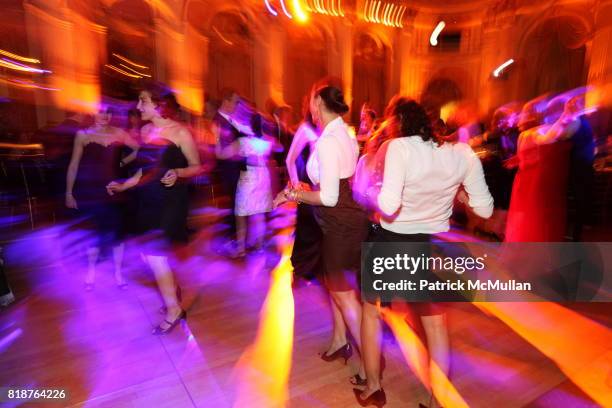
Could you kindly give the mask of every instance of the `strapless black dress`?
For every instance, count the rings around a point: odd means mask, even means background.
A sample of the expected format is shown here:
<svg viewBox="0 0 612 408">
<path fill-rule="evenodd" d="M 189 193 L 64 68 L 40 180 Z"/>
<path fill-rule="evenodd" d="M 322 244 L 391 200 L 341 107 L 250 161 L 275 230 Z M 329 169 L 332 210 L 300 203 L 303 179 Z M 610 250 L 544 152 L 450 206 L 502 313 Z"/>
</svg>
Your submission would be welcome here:
<svg viewBox="0 0 612 408">
<path fill-rule="evenodd" d="M 120 164 L 121 156 L 124 145 L 116 142 L 106 146 L 91 141 L 84 148 L 78 171 L 73 193 L 78 205 L 78 214 L 86 217 L 96 236 L 96 245 L 105 251 L 111 246 L 118 244 L 122 237 L 121 210 L 121 197 L 116 195 L 111 196 L 107 193 L 106 184 L 120 177 Z"/>
<path fill-rule="evenodd" d="M 188 181 L 180 179 L 171 187 L 164 186 L 160 180 L 169 169 L 188 168 L 188 161 L 178 146 L 170 142 L 165 145 L 158 145 L 146 144 L 140 148 L 137 166 L 141 168 L 143 172 L 141 180 L 137 188 L 138 206 L 138 228 L 140 233 L 152 233 L 158 240 L 155 249 L 168 249 L 168 244 L 178 244 L 187 242 L 188 188 Z"/>
</svg>

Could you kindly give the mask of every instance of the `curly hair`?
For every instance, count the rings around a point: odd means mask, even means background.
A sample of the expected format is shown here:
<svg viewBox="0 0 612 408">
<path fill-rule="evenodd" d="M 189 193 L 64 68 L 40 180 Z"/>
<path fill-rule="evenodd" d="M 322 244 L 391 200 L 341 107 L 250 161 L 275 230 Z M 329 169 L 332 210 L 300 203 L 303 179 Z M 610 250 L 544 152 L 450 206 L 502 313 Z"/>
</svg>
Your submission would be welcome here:
<svg viewBox="0 0 612 408">
<path fill-rule="evenodd" d="M 393 113 L 396 115 L 399 121 L 400 133 L 402 137 L 417 136 L 421 137 L 423 141 L 434 140 L 430 119 L 425 110 L 420 104 L 413 100 L 404 100 L 399 101 L 396 106 Z"/>
</svg>

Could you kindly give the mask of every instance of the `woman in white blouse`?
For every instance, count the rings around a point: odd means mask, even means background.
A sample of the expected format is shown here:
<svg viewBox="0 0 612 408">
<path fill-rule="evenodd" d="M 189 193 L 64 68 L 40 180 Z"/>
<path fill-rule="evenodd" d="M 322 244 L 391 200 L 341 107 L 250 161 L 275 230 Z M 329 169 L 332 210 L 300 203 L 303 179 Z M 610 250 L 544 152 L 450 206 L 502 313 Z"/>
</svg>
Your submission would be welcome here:
<svg viewBox="0 0 612 408">
<path fill-rule="evenodd" d="M 468 145 L 463 143 L 438 143 L 434 141 L 429 119 L 424 109 L 414 100 L 403 100 L 395 110 L 398 137 L 386 142 L 379 150 L 385 154 L 378 160 L 384 160 L 384 174 L 380 192 L 376 195 L 376 186 L 371 187 L 374 193 L 369 195 L 375 200 L 374 204 L 381 216 L 380 225 L 370 237 L 369 241 L 384 242 L 430 242 L 431 235 L 449 230 L 449 219 L 452 213 L 453 201 L 461 185 L 466 190 L 459 193 L 459 201 L 469 205 L 478 216 L 489 218 L 493 211 L 493 200 L 488 189 L 480 161 Z M 382 406 L 386 400 L 380 381 L 380 341 L 381 331 L 378 307 L 374 298 L 363 305 L 362 334 L 364 349 L 363 358 L 366 370 L 367 385 L 364 391 L 355 390 L 358 401 Z M 420 315 L 427 339 L 430 366 L 434 361 L 444 374 L 448 376 L 449 362 L 449 346 L 445 316 L 440 306 L 430 303 L 411 303 L 411 307 Z M 437 381 L 431 381 L 433 397 L 440 400 L 442 390 L 436 387 Z"/>
<path fill-rule="evenodd" d="M 307 163 L 308 175 L 317 191 L 310 191 L 295 189 L 286 189 L 278 195 L 275 201 L 276 206 L 290 200 L 315 206 L 315 216 L 323 233 L 321 248 L 324 281 L 329 291 L 333 302 L 341 312 L 344 322 L 334 319 L 334 331 L 332 341 L 328 350 L 320 356 L 324 361 L 332 361 L 340 358 L 346 361 L 352 354 L 352 346 L 348 343 L 344 323 L 361 349 L 360 323 L 361 319 L 361 304 L 355 293 L 357 276 L 359 268 L 361 243 L 367 238 L 368 221 L 366 213 L 353 199 L 349 180 L 354 174 L 359 153 L 357 139 L 349 134 L 348 128 L 341 116 L 348 111 L 342 92 L 338 87 L 326 85 L 315 89 L 310 99 L 310 109 L 314 120 L 322 132 Z M 359 372 L 365 375 L 362 367 Z"/>
</svg>

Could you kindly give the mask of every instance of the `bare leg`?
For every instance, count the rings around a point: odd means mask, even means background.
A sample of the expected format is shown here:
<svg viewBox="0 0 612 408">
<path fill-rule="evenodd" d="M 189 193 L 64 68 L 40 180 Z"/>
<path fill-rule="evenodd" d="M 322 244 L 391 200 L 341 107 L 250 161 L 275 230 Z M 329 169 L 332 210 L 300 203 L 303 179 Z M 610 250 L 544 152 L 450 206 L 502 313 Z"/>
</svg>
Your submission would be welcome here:
<svg viewBox="0 0 612 408">
<path fill-rule="evenodd" d="M 362 350 L 362 360 L 365 366 L 365 370 L 367 381 L 367 386 L 362 394 L 362 398 L 366 398 L 374 392 L 381 388 L 380 379 L 380 371 L 382 330 L 379 312 L 377 306 L 368 302 L 364 302 L 361 326 Z"/>
<path fill-rule="evenodd" d="M 100 251 L 99 247 L 87 247 L 88 268 L 88 272 L 85 279 L 85 284 L 93 284 L 95 280 L 96 266 L 98 259 Z"/>
<path fill-rule="evenodd" d="M 251 232 L 252 230 L 252 236 L 254 237 L 255 245 L 258 250 L 263 248 L 264 244 L 265 232 L 265 214 L 262 213 L 251 216 L 252 224 Z"/>
<path fill-rule="evenodd" d="M 351 290 L 352 291 L 336 292 L 330 292 L 333 300 L 334 300 L 341 312 L 345 323 L 356 342 L 361 353 L 362 342 L 361 344 L 361 331 L 362 309 L 361 304 L 357 298 L 355 292 Z M 362 361 L 360 365 L 359 374 L 361 377 L 365 376 L 365 369 Z"/>
<path fill-rule="evenodd" d="M 173 274 L 168 263 L 168 258 L 164 256 L 154 256 L 148 255 L 147 260 L 154 274 L 166 308 L 166 313 L 165 320 L 172 322 L 179 316 L 182 310 L 179 304 L 176 294 L 176 286 Z M 161 329 L 166 329 L 170 325 L 163 321 L 160 325 Z"/>
<path fill-rule="evenodd" d="M 334 300 L 330 294 L 330 303 L 332 311 L 333 323 L 333 329 L 332 340 L 329 348 L 325 354 L 328 355 L 332 354 L 339 349 L 344 346 L 347 342 L 346 327 L 342 313 Z"/>
<path fill-rule="evenodd" d="M 122 265 L 125 245 L 122 243 L 113 248 L 113 256 L 115 271 L 115 278 L 117 285 L 121 286 L 125 284 L 125 282 L 122 273 Z"/>
<path fill-rule="evenodd" d="M 440 315 L 422 316 L 421 318 L 426 335 L 430 358 L 429 367 L 431 386 L 434 398 L 430 407 L 440 406 L 438 401 L 443 401 L 446 395 L 446 391 L 444 376 L 448 377 L 450 365 L 450 351 L 448 334 L 445 314 L 438 314 Z"/>
<path fill-rule="evenodd" d="M 236 230 L 237 240 L 237 255 L 241 255 L 244 254 L 246 245 L 247 223 L 247 216 L 236 216 L 236 224 L 237 232 Z"/>
</svg>

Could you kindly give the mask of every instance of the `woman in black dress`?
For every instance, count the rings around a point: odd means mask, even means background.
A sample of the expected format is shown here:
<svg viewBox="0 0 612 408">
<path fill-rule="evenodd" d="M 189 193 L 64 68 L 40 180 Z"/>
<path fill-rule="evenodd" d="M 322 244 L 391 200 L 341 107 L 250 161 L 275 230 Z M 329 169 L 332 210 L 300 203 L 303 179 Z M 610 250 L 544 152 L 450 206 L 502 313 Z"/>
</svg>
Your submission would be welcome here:
<svg viewBox="0 0 612 408">
<path fill-rule="evenodd" d="M 77 133 L 74 143 L 73 151 L 66 178 L 66 194 L 65 203 L 67 207 L 77 210 L 86 216 L 92 222 L 96 232 L 97 243 L 87 249 L 88 259 L 88 271 L 85 281 L 86 290 L 93 290 L 95 278 L 96 266 L 100 251 L 113 247 L 113 254 L 115 270 L 115 277 L 118 287 L 123 289 L 127 286 L 121 272 L 124 245 L 120 241 L 121 221 L 121 214 L 119 204 L 115 198 L 109 197 L 106 191 L 106 184 L 120 176 L 120 168 L 133 160 L 136 156 L 138 148 L 137 142 L 121 129 L 109 125 L 112 118 L 112 110 L 104 105 L 95 116 L 95 121 L 94 125 Z M 122 159 L 122 152 L 125 146 L 129 147 L 133 151 Z"/>
<path fill-rule="evenodd" d="M 124 182 L 112 182 L 106 187 L 110 195 L 138 186 L 138 223 L 142 232 L 148 232 L 154 237 L 153 244 L 144 251 L 146 260 L 154 274 L 164 302 L 165 319 L 153 330 L 153 334 L 166 334 L 176 326 L 186 315 L 185 311 L 181 308 L 177 294 L 178 290 L 168 259 L 174 246 L 187 243 L 188 188 L 187 179 L 199 175 L 201 167 L 198 151 L 191 134 L 186 127 L 175 120 L 179 107 L 174 95 L 158 84 L 152 84 L 140 93 L 137 107 L 145 121 L 151 121 L 141 129 L 143 145 L 140 156 L 140 168 L 134 176 Z"/>
</svg>

